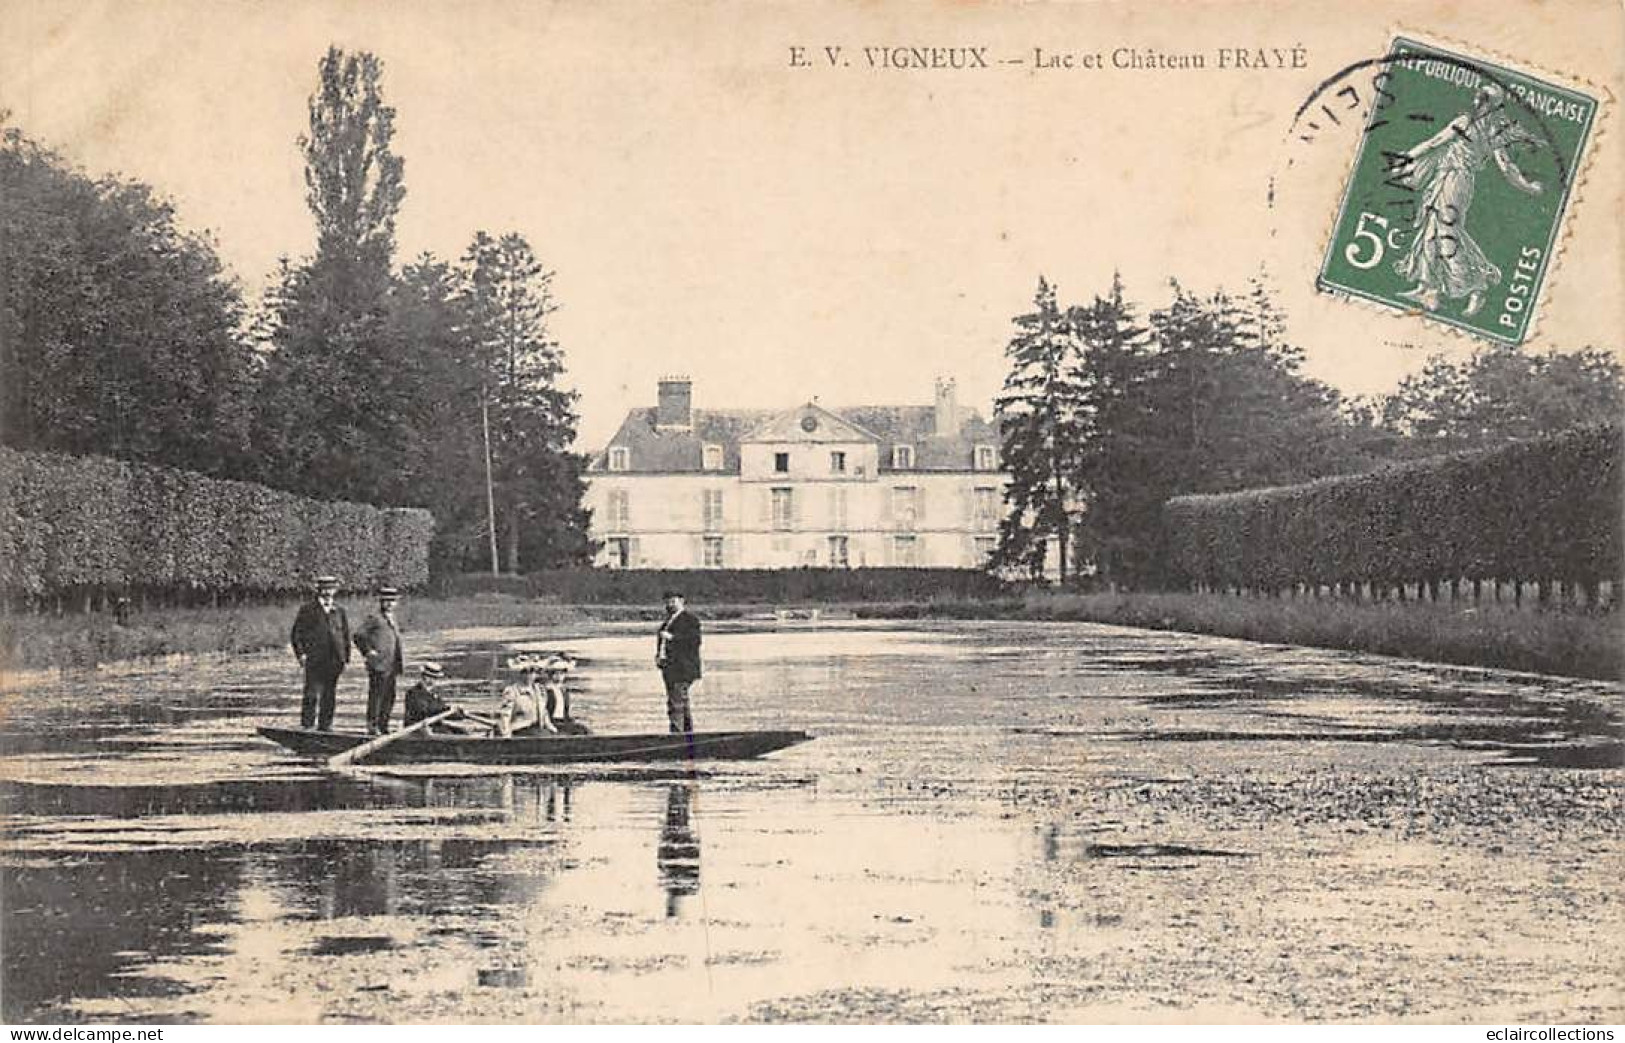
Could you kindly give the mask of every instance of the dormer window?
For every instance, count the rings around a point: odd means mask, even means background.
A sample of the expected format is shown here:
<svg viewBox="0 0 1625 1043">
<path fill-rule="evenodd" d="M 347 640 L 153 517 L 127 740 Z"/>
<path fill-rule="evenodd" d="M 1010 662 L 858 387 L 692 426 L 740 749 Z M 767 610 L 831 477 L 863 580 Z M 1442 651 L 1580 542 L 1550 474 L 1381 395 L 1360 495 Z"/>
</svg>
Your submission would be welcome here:
<svg viewBox="0 0 1625 1043">
<path fill-rule="evenodd" d="M 702 468 L 706 471 L 722 471 L 724 464 L 724 457 L 723 446 L 716 444 L 707 444 L 703 447 L 702 458 Z"/>
<path fill-rule="evenodd" d="M 608 459 L 608 469 L 613 472 L 623 472 L 630 470 L 630 451 L 628 447 L 619 446 L 609 448 Z"/>
<path fill-rule="evenodd" d="M 892 451 L 892 465 L 893 469 L 901 470 L 912 469 L 914 465 L 914 451 L 911 445 L 895 445 Z"/>
<path fill-rule="evenodd" d="M 996 455 L 995 448 L 990 445 L 977 445 L 974 450 L 974 469 L 980 471 L 990 471 L 995 469 L 996 463 Z"/>
</svg>

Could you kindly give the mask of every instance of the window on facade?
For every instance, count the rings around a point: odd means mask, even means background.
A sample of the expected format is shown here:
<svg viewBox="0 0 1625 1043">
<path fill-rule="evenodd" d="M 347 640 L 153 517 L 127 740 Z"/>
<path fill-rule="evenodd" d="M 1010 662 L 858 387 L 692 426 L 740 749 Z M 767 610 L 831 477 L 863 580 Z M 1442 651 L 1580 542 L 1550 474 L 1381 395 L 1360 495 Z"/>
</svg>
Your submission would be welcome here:
<svg viewBox="0 0 1625 1043">
<path fill-rule="evenodd" d="M 722 445 L 708 444 L 703 447 L 702 456 L 702 468 L 706 471 L 721 471 L 724 466 L 724 454 Z"/>
<path fill-rule="evenodd" d="M 794 515 L 793 490 L 789 488 L 772 488 L 771 493 L 772 519 L 773 528 L 777 531 L 791 531 L 794 526 Z"/>
<path fill-rule="evenodd" d="M 894 565 L 901 567 L 914 567 L 918 565 L 918 542 L 916 537 L 899 535 L 894 537 Z"/>
<path fill-rule="evenodd" d="M 836 568 L 844 568 L 849 567 L 849 547 L 848 536 L 829 536 L 828 541 L 829 565 Z"/>
<path fill-rule="evenodd" d="M 606 541 L 609 558 L 609 566 L 615 568 L 627 568 L 631 567 L 630 539 L 626 538 L 612 538 Z"/>
<path fill-rule="evenodd" d="M 713 531 L 720 530 L 723 526 L 723 489 L 705 489 L 702 494 L 702 514 L 705 531 Z"/>
<path fill-rule="evenodd" d="M 982 566 L 989 563 L 996 549 L 997 538 L 989 536 L 980 536 L 974 538 L 976 560 L 973 564 L 977 566 Z"/>
<path fill-rule="evenodd" d="M 990 487 L 976 487 L 974 491 L 974 522 L 979 527 L 986 527 L 994 524 L 997 518 L 997 489 Z"/>
<path fill-rule="evenodd" d="M 898 523 L 911 526 L 918 519 L 919 507 L 918 488 L 911 486 L 897 486 L 892 489 L 892 515 Z"/>
<path fill-rule="evenodd" d="M 630 469 L 630 449 L 623 446 L 610 447 L 608 458 L 608 466 L 610 471 L 626 471 Z"/>
<path fill-rule="evenodd" d="M 625 530 L 630 528 L 629 490 L 621 489 L 611 489 L 608 495 L 608 528 L 615 530 Z"/>
<path fill-rule="evenodd" d="M 908 445 L 895 445 L 892 451 L 892 468 L 897 469 L 912 469 L 914 465 L 914 456 L 913 447 Z"/>
<path fill-rule="evenodd" d="M 994 470 L 996 465 L 996 454 L 993 446 L 985 445 L 977 445 L 974 451 L 974 469 L 984 471 Z"/>
<path fill-rule="evenodd" d="M 838 529 L 844 529 L 848 526 L 847 517 L 847 498 L 848 490 L 843 487 L 837 486 L 830 489 L 829 514 L 829 523 L 831 528 Z"/>
<path fill-rule="evenodd" d="M 790 454 L 787 452 L 774 453 L 774 471 L 781 474 L 789 472 L 789 462 Z"/>
<path fill-rule="evenodd" d="M 703 544 L 703 552 L 702 563 L 704 568 L 723 568 L 723 539 L 719 537 L 705 537 Z"/>
<path fill-rule="evenodd" d="M 830 454 L 830 472 L 833 474 L 845 474 L 847 469 L 846 453 L 843 451 L 832 451 Z"/>
</svg>

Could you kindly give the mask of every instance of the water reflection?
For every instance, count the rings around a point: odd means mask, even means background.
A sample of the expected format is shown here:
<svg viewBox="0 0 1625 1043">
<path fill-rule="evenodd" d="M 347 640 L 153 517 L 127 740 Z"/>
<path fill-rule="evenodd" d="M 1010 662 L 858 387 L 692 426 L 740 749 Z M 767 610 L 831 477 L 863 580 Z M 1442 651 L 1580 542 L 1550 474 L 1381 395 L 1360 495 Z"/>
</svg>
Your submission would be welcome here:
<svg viewBox="0 0 1625 1043">
<path fill-rule="evenodd" d="M 689 782 L 680 782 L 667 785 L 664 817 L 657 849 L 657 869 L 661 885 L 666 895 L 665 916 L 669 919 L 681 917 L 686 900 L 698 893 L 700 886 L 700 843 L 692 818 L 697 786 Z"/>
<path fill-rule="evenodd" d="M 130 997 L 160 997 L 180 992 L 174 985 L 135 973 L 141 964 L 182 956 L 196 956 L 214 950 L 217 938 L 196 932 L 200 925 L 224 920 L 230 898 L 240 884 L 240 866 L 231 851 L 159 850 L 8 866 L 0 878 L 0 906 L 5 913 L 0 1014 L 9 1022 L 40 1020 L 69 998 L 115 994 Z"/>
<path fill-rule="evenodd" d="M 1439 995 L 1465 997 L 1471 976 L 1500 988 L 1514 944 L 1487 956 L 1481 939 L 1504 935 L 1538 956 L 1519 958 L 1517 980 L 1557 996 L 1595 979 L 1621 908 L 1609 853 L 1617 827 L 1618 690 L 1604 686 L 1083 627 L 971 626 L 719 633 L 700 712 L 719 727 L 806 728 L 820 741 L 756 763 L 451 774 L 436 766 L 328 776 L 255 737 L 251 726 L 298 712 L 282 655 L 246 658 L 251 685 L 232 689 L 209 663 L 109 675 L 94 686 L 32 689 L 0 737 L 4 1008 L 7 1020 L 75 1019 L 427 1021 L 826 1020 L 847 1009 L 881 1020 L 1044 1020 L 1094 997 L 1154 997 L 1160 1014 L 1201 992 L 1209 951 L 1234 953 L 1210 989 L 1236 995 L 1250 1017 L 1415 1015 L 1449 1010 L 1418 994 L 1404 1011 L 1360 998 L 1391 994 L 1400 965 L 1374 957 L 1373 938 L 1443 953 Z M 505 632 L 481 647 L 433 647 L 471 701 L 493 689 L 512 648 L 567 646 L 588 661 L 597 693 L 578 706 L 600 732 L 663 730 L 663 703 L 642 626 L 569 639 Z M 1556 765 L 1584 753 L 1601 772 L 1488 770 L 1507 753 Z M 1310 976 L 1277 961 L 1274 953 L 1307 950 Z M 340 696 L 359 719 L 358 692 Z"/>
</svg>

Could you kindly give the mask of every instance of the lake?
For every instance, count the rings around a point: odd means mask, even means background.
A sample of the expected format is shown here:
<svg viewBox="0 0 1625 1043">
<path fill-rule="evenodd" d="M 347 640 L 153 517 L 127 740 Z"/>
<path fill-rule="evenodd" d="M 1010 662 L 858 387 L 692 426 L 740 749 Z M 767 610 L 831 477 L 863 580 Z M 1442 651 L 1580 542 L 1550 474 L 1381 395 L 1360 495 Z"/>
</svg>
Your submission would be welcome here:
<svg viewBox="0 0 1625 1043">
<path fill-rule="evenodd" d="M 700 729 L 804 728 L 816 741 L 752 762 L 529 770 L 405 766 L 330 775 L 257 736 L 254 726 L 298 721 L 298 673 L 290 654 L 118 665 L 87 673 L 12 675 L 0 720 L 0 809 L 4 814 L 0 1002 L 8 1022 L 1295 1021 L 1619 1022 L 1623 860 L 1620 686 L 1086 624 L 946 623 L 941 625 L 745 622 L 710 626 L 694 712 Z M 576 628 L 407 634 L 408 659 L 442 661 L 466 706 L 490 705 L 515 650 L 567 650 L 579 656 L 573 710 L 597 732 L 665 730 L 650 626 L 588 625 Z M 353 667 L 340 682 L 338 728 L 360 727 L 366 679 Z"/>
</svg>

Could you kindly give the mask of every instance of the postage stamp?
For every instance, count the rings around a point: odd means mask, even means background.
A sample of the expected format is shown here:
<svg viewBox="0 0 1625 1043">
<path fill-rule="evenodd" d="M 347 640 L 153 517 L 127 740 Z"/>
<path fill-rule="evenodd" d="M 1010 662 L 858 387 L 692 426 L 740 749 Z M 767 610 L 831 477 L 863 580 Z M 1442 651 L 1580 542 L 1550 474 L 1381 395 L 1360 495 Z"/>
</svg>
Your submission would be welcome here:
<svg viewBox="0 0 1625 1043">
<path fill-rule="evenodd" d="M 1595 98 L 1518 70 L 1397 36 L 1375 81 L 1376 93 L 1317 281 L 1318 287 L 1415 313 L 1495 341 L 1516 345 L 1527 338 L 1597 111 Z"/>
</svg>

